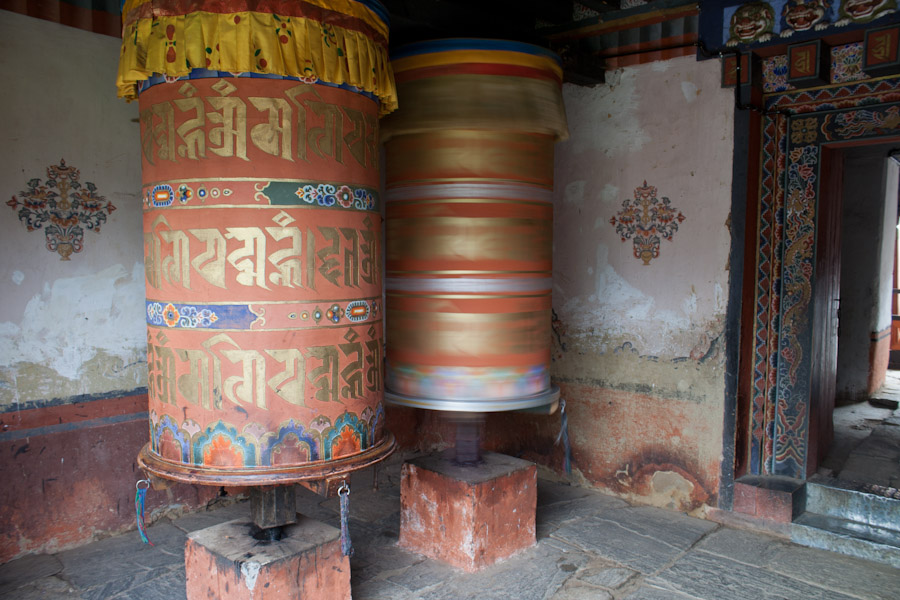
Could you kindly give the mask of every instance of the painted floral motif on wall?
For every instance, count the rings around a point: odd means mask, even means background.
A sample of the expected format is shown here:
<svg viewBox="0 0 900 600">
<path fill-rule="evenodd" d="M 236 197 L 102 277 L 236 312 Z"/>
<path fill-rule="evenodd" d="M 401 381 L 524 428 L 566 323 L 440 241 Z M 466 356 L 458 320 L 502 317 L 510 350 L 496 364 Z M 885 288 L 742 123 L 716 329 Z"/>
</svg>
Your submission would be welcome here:
<svg viewBox="0 0 900 600">
<path fill-rule="evenodd" d="M 635 189 L 633 199 L 623 200 L 622 210 L 610 220 L 624 243 L 629 239 L 633 240 L 633 256 L 642 260 L 644 265 L 649 265 L 651 260 L 659 257 L 661 239 L 672 241 L 679 224 L 684 221 L 685 217 L 680 210 L 672 206 L 668 197 L 658 198 L 656 186 L 649 186 L 645 180 L 642 186 Z"/>
<path fill-rule="evenodd" d="M 18 215 L 19 220 L 25 225 L 28 231 L 43 230 L 46 238 L 46 247 L 49 251 L 58 253 L 63 261 L 70 261 L 70 256 L 83 250 L 85 228 L 100 233 L 101 225 L 107 221 L 107 215 L 115 210 L 115 206 L 97 193 L 97 187 L 91 182 L 80 183 L 80 171 L 61 160 L 59 165 L 52 165 L 47 168 L 47 179 L 33 178 L 27 182 L 27 189 L 14 196 L 7 203 Z"/>
</svg>

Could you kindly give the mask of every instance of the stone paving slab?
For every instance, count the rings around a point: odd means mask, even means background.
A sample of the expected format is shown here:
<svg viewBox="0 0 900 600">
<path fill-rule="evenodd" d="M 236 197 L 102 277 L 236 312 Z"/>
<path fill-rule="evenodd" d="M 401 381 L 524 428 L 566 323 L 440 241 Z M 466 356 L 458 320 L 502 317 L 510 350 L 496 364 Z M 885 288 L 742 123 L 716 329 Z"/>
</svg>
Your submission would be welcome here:
<svg viewBox="0 0 900 600">
<path fill-rule="evenodd" d="M 125 591 L 115 596 L 109 597 L 109 600 L 186 600 L 186 582 L 184 568 L 182 567 L 153 580 L 147 581 L 140 585 Z"/>
<path fill-rule="evenodd" d="M 715 523 L 694 518 L 682 514 L 649 507 L 628 507 L 605 512 L 600 516 L 591 517 L 563 525 L 553 533 L 552 537 L 566 541 L 582 549 L 646 574 L 653 573 L 673 561 L 708 532 L 719 526 Z"/>
<path fill-rule="evenodd" d="M 18 600 L 82 600 L 82 595 L 68 582 L 57 576 L 50 576 L 34 580 L 23 586 L 12 589 L 8 589 L 0 595 L 0 598 L 6 598 Z"/>
<path fill-rule="evenodd" d="M 784 543 L 777 547 L 765 565 L 770 570 L 798 580 L 844 593 L 848 595 L 871 600 L 894 600 L 900 597 L 900 569 L 832 552 L 788 544 Z"/>
<path fill-rule="evenodd" d="M 509 559 L 486 568 L 476 573 L 465 573 L 461 571 L 444 581 L 419 592 L 420 600 L 445 600 L 467 598 L 477 598 L 481 600 L 550 600 L 590 557 L 585 553 L 550 540 L 514 556 Z"/>
<path fill-rule="evenodd" d="M 118 588 L 115 593 L 127 588 L 121 587 L 129 582 L 160 569 L 183 567 L 183 549 L 186 537 L 183 531 L 168 523 L 158 523 L 148 528 L 148 536 L 155 545 L 151 546 L 143 544 L 138 534 L 134 532 L 101 540 L 83 547 L 59 553 L 57 556 L 63 565 L 66 578 L 75 585 L 84 590 L 91 588 L 109 585 L 111 589 Z"/>
<path fill-rule="evenodd" d="M 707 536 L 696 545 L 698 550 L 754 566 L 763 567 L 772 562 L 772 558 L 787 543 L 781 539 L 763 534 L 742 530 L 726 528 L 721 528 Z"/>
<path fill-rule="evenodd" d="M 623 586 L 638 573 L 633 570 L 621 567 L 611 566 L 609 562 L 601 559 L 596 559 L 585 565 L 584 569 L 576 575 L 577 579 L 589 585 L 615 591 Z"/>
<path fill-rule="evenodd" d="M 851 596 L 817 587 L 767 570 L 706 553 L 696 552 L 688 554 L 664 571 L 647 579 L 647 583 L 661 589 L 688 594 L 702 600 L 764 600 L 773 599 L 834 600 L 853 600 Z"/>
<path fill-rule="evenodd" d="M 579 580 L 570 580 L 558 591 L 552 596 L 552 600 L 612 600 L 613 596 L 608 592 L 594 586 L 589 585 Z"/>
<path fill-rule="evenodd" d="M 0 566 L 0 598 L 4 597 L 12 591 L 32 582 L 37 579 L 55 575 L 63 570 L 63 565 L 55 555 L 31 555 L 5 564 Z"/>
<path fill-rule="evenodd" d="M 642 585 L 635 591 L 626 596 L 623 600 L 699 600 L 694 596 L 646 585 Z"/>
</svg>

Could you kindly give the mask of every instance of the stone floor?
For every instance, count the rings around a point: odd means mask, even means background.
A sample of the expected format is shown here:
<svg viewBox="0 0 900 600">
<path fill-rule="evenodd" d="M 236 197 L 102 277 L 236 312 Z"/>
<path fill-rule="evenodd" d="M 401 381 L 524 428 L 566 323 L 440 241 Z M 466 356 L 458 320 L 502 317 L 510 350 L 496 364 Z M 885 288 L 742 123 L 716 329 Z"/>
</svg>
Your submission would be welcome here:
<svg viewBox="0 0 900 600">
<path fill-rule="evenodd" d="M 351 560 L 351 581 L 354 600 L 475 599 L 631 600 L 884 599 L 900 598 L 900 569 L 799 546 L 779 538 L 736 529 L 670 511 L 633 505 L 613 497 L 553 480 L 540 479 L 537 514 L 537 545 L 506 561 L 472 575 L 398 548 L 400 457 L 377 470 L 377 492 L 372 471 L 360 472 L 351 481 L 351 533 L 356 553 Z M 154 546 L 143 545 L 135 531 L 55 554 L 29 557 L 0 566 L 0 598 L 28 600 L 105 599 L 175 600 L 186 597 L 183 552 L 186 533 L 249 514 L 245 501 L 173 519 L 160 518 L 147 529 Z M 325 500 L 304 490 L 299 501 L 301 513 L 338 527 L 338 499 Z"/>
<path fill-rule="evenodd" d="M 834 441 L 820 469 L 820 474 L 851 482 L 870 484 L 886 488 L 900 488 L 900 409 L 885 408 L 892 402 L 900 401 L 900 371 L 888 371 L 885 383 L 870 401 L 835 407 L 833 420 L 835 430 Z"/>
</svg>

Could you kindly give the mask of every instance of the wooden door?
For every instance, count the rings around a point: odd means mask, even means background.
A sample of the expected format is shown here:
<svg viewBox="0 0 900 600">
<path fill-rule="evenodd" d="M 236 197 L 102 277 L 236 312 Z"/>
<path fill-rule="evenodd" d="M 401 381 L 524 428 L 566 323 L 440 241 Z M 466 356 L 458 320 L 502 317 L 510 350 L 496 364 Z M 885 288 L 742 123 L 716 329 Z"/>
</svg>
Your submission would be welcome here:
<svg viewBox="0 0 900 600">
<path fill-rule="evenodd" d="M 841 249 L 840 244 L 842 198 L 843 156 L 840 151 L 825 146 L 822 150 L 822 163 L 817 222 L 817 235 L 813 297 L 813 317 L 812 328 L 813 336 L 807 469 L 807 476 L 814 474 L 827 453 L 833 437 L 833 414 L 836 385 L 840 291 Z"/>
</svg>

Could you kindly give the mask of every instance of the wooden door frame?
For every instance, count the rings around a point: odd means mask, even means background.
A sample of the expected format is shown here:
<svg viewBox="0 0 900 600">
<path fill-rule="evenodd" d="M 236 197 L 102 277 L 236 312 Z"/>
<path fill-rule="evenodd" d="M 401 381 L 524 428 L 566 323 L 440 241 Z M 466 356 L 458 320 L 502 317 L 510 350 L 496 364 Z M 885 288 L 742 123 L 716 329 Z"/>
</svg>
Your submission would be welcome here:
<svg viewBox="0 0 900 600">
<path fill-rule="evenodd" d="M 748 254 L 742 312 L 739 393 L 735 422 L 747 428 L 735 438 L 743 442 L 735 448 L 735 475 L 778 475 L 804 479 L 810 465 L 809 448 L 810 391 L 813 307 L 811 301 L 814 282 L 818 200 L 822 151 L 823 146 L 867 144 L 900 135 L 900 77 L 855 84 L 779 94 L 766 97 L 766 113 L 761 119 L 761 151 L 759 159 L 759 195 L 747 220 L 756 219 L 754 238 L 746 241 L 754 250 Z"/>
</svg>

